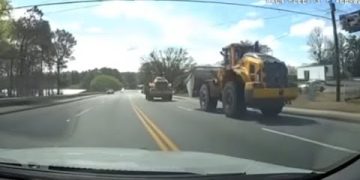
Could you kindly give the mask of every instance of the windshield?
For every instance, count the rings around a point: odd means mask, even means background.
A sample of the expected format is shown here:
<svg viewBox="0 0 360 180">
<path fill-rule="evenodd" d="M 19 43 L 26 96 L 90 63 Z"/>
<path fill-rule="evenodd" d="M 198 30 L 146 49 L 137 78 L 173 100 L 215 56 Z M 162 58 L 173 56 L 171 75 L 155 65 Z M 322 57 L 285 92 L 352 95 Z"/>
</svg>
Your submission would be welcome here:
<svg viewBox="0 0 360 180">
<path fill-rule="evenodd" d="M 346 1 L 289 1 L 252 0 L 240 1 L 88 1 L 0 0 L 0 162 L 16 162 L 23 165 L 31 163 L 45 166 L 74 167 L 96 169 L 107 169 L 139 171 L 183 172 L 199 174 L 223 174 L 236 173 L 257 174 L 326 172 L 358 154 L 360 150 L 360 58 L 359 15 L 360 5 Z M 241 63 L 236 63 L 242 55 Z"/>
</svg>

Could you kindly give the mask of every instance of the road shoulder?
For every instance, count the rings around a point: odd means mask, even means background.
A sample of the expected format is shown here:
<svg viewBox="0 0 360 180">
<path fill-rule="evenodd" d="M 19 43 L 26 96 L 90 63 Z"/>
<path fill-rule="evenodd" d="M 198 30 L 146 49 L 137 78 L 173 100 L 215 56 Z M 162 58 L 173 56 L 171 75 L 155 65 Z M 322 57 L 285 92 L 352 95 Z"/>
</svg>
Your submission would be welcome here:
<svg viewBox="0 0 360 180">
<path fill-rule="evenodd" d="M 91 95 L 76 97 L 71 97 L 73 98 L 55 100 L 51 101 L 47 101 L 44 103 L 29 105 L 28 105 L 8 106 L 0 108 L 0 115 L 8 114 L 13 113 L 30 110 L 41 108 L 58 105 L 69 103 L 86 99 L 98 96 L 98 95 L 93 94 L 95 95 Z"/>
<path fill-rule="evenodd" d="M 360 113 L 354 113 L 337 111 L 323 110 L 318 110 L 301 108 L 289 107 L 285 106 L 282 113 L 286 114 L 297 115 L 314 117 L 325 118 L 329 120 L 343 121 L 347 122 L 356 123 L 360 123 Z M 182 100 L 188 100 L 193 102 L 197 102 L 197 98 L 188 97 L 176 95 L 175 94 L 174 98 Z"/>
</svg>

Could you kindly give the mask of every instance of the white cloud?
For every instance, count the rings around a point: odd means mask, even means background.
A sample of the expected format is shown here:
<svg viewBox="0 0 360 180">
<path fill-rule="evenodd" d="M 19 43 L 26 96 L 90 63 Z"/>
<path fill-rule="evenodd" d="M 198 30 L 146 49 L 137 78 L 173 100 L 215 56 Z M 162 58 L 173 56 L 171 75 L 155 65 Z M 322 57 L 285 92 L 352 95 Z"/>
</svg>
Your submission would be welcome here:
<svg viewBox="0 0 360 180">
<path fill-rule="evenodd" d="M 311 19 L 300 23 L 295 24 L 290 27 L 290 36 L 296 36 L 305 37 L 309 35 L 312 30 L 316 27 L 325 28 L 326 24 L 327 23 L 323 20 L 315 19 Z"/>
<path fill-rule="evenodd" d="M 63 23 L 65 22 L 60 23 L 54 20 L 48 20 L 51 22 L 50 26 L 51 24 L 51 29 L 53 30 L 60 29 L 64 29 L 73 33 L 76 32 L 78 32 L 83 29 L 82 23 L 78 22 L 69 22 Z"/>
<path fill-rule="evenodd" d="M 71 30 L 74 31 L 78 31 L 82 29 L 82 26 L 80 22 L 70 22 L 72 23 L 65 24 L 63 25 L 65 29 Z"/>
<path fill-rule="evenodd" d="M 241 30 L 243 31 L 252 30 L 264 27 L 264 23 L 263 19 L 254 19 L 256 20 L 250 19 L 243 19 L 245 20 L 240 20 L 235 26 L 235 27 L 243 29 Z"/>
<path fill-rule="evenodd" d="M 101 33 L 105 31 L 101 28 L 99 27 L 89 27 L 91 28 L 87 28 L 86 31 L 90 33 Z"/>
<path fill-rule="evenodd" d="M 75 35 L 79 44 L 75 48 L 75 54 L 76 60 L 69 63 L 69 70 L 84 70 L 92 68 L 105 66 L 119 69 L 121 71 L 137 71 L 141 62 L 140 58 L 148 53 L 153 49 L 160 49 L 171 46 L 185 47 L 194 58 L 198 64 L 213 64 L 223 59 L 219 53 L 222 47 L 234 42 L 247 39 L 252 41 L 259 40 L 271 45 L 275 52 L 280 46 L 280 42 L 276 40 L 274 36 L 256 35 L 256 31 L 264 27 L 264 21 L 260 18 L 242 19 L 230 26 L 226 27 L 214 26 L 209 20 L 184 14 L 175 13 L 170 6 L 161 6 L 152 4 L 148 2 L 141 1 L 128 3 L 126 2 L 105 2 L 94 10 L 94 14 L 100 17 L 111 19 L 122 18 L 137 21 L 135 20 L 147 21 L 154 25 L 160 32 L 160 37 L 154 37 L 147 33 L 146 29 L 141 29 L 135 33 L 128 32 L 116 33 L 110 36 L 105 34 L 99 34 L 95 36 L 86 36 L 82 34 Z M 100 30 L 94 27 L 85 28 L 80 24 L 78 27 L 88 32 L 97 32 Z"/>
<path fill-rule="evenodd" d="M 297 67 L 301 65 L 301 62 L 305 61 L 303 60 L 305 59 L 299 59 L 291 58 L 287 58 L 285 63 L 288 65 Z"/>
<path fill-rule="evenodd" d="M 137 18 L 146 19 L 148 20 L 155 21 L 159 18 L 161 18 L 161 10 L 156 8 L 153 4 L 152 2 L 139 1 L 131 2 L 132 3 L 121 1 L 114 1 L 112 2 L 103 2 L 99 7 L 95 8 L 95 14 L 99 15 L 103 17 L 112 18 L 116 18 L 122 16 L 128 18 Z"/>
<path fill-rule="evenodd" d="M 333 27 L 329 25 L 329 26 L 324 27 L 323 30 L 323 34 L 328 37 L 328 38 L 332 40 L 333 38 Z M 337 32 L 340 33 L 344 34 L 345 35 L 349 35 L 349 33 L 341 28 L 341 26 L 338 22 L 337 24 Z"/>
<path fill-rule="evenodd" d="M 272 50 L 276 52 L 280 47 L 280 43 L 276 38 L 276 37 L 272 35 L 268 35 L 268 36 L 263 37 L 265 38 L 260 39 L 261 44 L 265 44 L 272 48 Z"/>
<path fill-rule="evenodd" d="M 26 12 L 26 9 L 14 9 L 16 10 L 12 10 L 11 13 L 11 17 L 15 19 L 19 19 L 19 18 L 24 16 Z"/>
<path fill-rule="evenodd" d="M 98 36 L 85 35 L 81 36 L 76 36 L 78 43 L 75 48 L 74 55 L 77 59 L 74 61 L 70 61 L 68 70 L 84 70 L 96 68 L 107 67 L 119 69 L 121 71 L 137 71 L 139 67 L 140 63 L 140 58 L 146 54 L 151 51 L 150 41 L 147 37 L 139 36 L 135 36 L 119 37 L 115 38 L 112 36 Z M 141 47 L 138 47 L 132 51 L 129 51 L 129 48 L 132 48 L 131 44 L 141 44 Z"/>
<path fill-rule="evenodd" d="M 165 41 L 170 44 L 172 43 L 180 45 L 188 44 L 190 38 L 206 34 L 213 35 L 230 36 L 232 39 L 238 33 L 257 29 L 263 27 L 264 23 L 262 19 L 249 19 L 241 20 L 236 24 L 227 29 L 215 28 L 208 22 L 202 19 L 198 19 L 187 15 L 176 15 L 172 11 L 173 7 L 169 6 L 156 6 L 150 2 L 139 1 L 141 2 L 131 2 L 131 4 L 127 2 L 107 2 L 95 9 L 95 14 L 99 15 L 103 17 L 112 18 L 121 17 L 146 20 L 155 24 L 161 29 Z"/>
<path fill-rule="evenodd" d="M 326 23 L 324 20 L 315 19 L 311 19 L 292 25 L 290 28 L 289 36 L 300 37 L 307 37 L 314 28 L 317 27 L 321 28 L 324 35 L 325 36 L 330 39 L 332 40 L 333 38 L 333 28 L 331 24 L 330 23 Z M 341 26 L 338 22 L 337 24 L 337 31 L 338 33 L 342 33 L 346 35 L 348 34 L 347 32 L 341 29 Z"/>
</svg>

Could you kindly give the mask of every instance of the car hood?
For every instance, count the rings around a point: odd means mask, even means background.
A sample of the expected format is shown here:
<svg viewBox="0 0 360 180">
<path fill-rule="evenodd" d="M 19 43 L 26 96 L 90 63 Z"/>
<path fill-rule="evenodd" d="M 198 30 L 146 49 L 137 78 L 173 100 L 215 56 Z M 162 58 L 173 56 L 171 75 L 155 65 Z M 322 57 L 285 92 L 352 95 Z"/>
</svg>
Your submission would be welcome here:
<svg viewBox="0 0 360 180">
<path fill-rule="evenodd" d="M 238 158 L 222 155 L 209 153 L 195 152 L 184 152 L 186 151 L 173 152 L 153 151 L 138 149 L 112 148 L 32 148 L 30 149 L 0 149 L 0 161 L 10 163 L 19 163 L 25 166 L 30 164 L 47 167 L 83 168 L 88 169 L 114 170 L 129 171 L 173 172 L 203 174 L 220 174 L 235 173 L 258 174 L 287 173 L 311 173 L 312 171 L 303 169 L 293 168 L 246 159 Z"/>
</svg>

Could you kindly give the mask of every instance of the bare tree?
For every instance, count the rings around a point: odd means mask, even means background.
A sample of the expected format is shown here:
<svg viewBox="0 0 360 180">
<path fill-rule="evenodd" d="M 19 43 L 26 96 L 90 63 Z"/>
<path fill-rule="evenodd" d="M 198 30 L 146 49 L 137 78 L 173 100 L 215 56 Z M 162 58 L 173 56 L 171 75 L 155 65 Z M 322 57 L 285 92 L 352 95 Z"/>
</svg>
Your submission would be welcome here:
<svg viewBox="0 0 360 180">
<path fill-rule="evenodd" d="M 192 58 L 185 49 L 181 48 L 175 48 L 171 47 L 164 50 L 156 50 L 152 51 L 149 55 L 143 58 L 143 62 L 140 71 L 140 75 L 142 80 L 145 84 L 156 76 L 163 75 L 175 86 L 180 86 L 186 76 L 186 72 L 192 68 L 195 65 Z"/>
<path fill-rule="evenodd" d="M 307 45 L 310 46 L 310 51 L 309 49 L 310 55 L 310 57 L 318 63 L 320 64 L 324 64 L 326 60 L 325 59 L 325 49 L 326 38 L 323 34 L 323 32 L 321 28 L 319 27 L 315 27 L 311 32 L 308 38 Z"/>
</svg>

